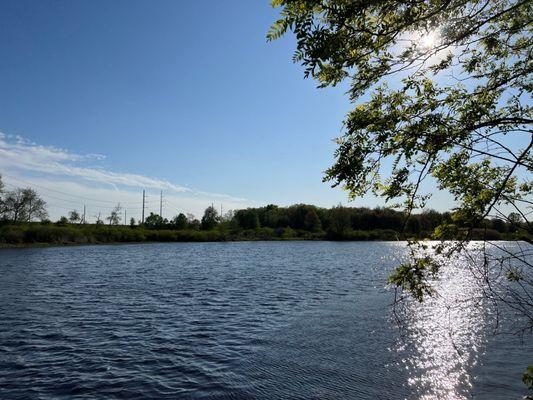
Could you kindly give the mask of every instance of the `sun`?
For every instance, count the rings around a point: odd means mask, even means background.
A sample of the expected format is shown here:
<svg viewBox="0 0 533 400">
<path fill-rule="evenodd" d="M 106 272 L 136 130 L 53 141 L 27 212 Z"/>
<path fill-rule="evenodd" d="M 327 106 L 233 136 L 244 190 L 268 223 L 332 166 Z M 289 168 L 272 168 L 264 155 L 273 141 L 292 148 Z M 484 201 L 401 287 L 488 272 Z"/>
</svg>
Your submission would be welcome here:
<svg viewBox="0 0 533 400">
<path fill-rule="evenodd" d="M 435 46 L 437 39 L 435 32 L 428 32 L 419 39 L 421 46 L 427 49 L 433 48 Z"/>
</svg>

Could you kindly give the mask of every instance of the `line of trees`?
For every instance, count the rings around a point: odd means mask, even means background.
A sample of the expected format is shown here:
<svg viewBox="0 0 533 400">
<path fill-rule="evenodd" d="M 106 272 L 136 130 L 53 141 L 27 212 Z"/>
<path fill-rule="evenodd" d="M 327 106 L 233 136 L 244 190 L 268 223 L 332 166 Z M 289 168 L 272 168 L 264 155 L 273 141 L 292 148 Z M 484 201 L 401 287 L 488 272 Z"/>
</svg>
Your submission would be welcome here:
<svg viewBox="0 0 533 400">
<path fill-rule="evenodd" d="M 142 224 L 131 218 L 129 222 L 129 228 L 153 231 L 217 231 L 223 240 L 293 238 L 347 240 L 388 240 L 411 237 L 418 238 L 430 238 L 437 227 L 454 223 L 450 213 L 426 210 L 408 217 L 402 212 L 387 208 L 371 208 L 336 206 L 329 209 L 306 204 L 298 204 L 287 207 L 281 207 L 271 204 L 264 207 L 250 208 L 227 212 L 221 216 L 213 205 L 206 208 L 201 219 L 197 219 L 194 215 L 181 213 L 170 219 L 163 218 L 158 214 L 150 213 Z M 0 176 L 0 219 L 3 225 L 28 223 L 39 220 L 45 225 L 50 225 L 45 201 L 31 188 L 16 188 L 10 191 L 5 190 Z M 525 230 L 519 214 L 511 213 L 506 220 L 496 218 L 483 220 L 477 225 L 478 232 L 477 236 L 491 240 L 515 237 Z M 121 206 L 119 204 L 103 219 L 96 215 L 96 224 L 87 224 L 84 215 L 76 210 L 69 211 L 68 216 L 63 216 L 54 224 L 58 226 L 97 225 L 119 226 L 127 222 L 122 220 Z"/>
<path fill-rule="evenodd" d="M 222 217 L 212 205 L 206 209 L 200 222 L 196 219 L 180 214 L 169 221 L 156 214 L 151 214 L 146 220 L 144 226 L 150 229 L 178 229 L 211 230 L 216 228 L 236 231 L 241 230 L 255 230 L 265 228 L 277 231 L 289 229 L 327 235 L 328 238 L 338 239 L 349 238 L 352 233 L 358 231 L 364 231 L 387 230 L 418 237 L 430 237 L 435 228 L 444 223 L 452 223 L 451 214 L 447 212 L 442 213 L 432 210 L 426 210 L 418 214 L 410 215 L 407 219 L 404 213 L 388 208 L 365 208 L 347 207 L 340 205 L 328 209 L 305 204 L 298 204 L 287 207 L 281 207 L 271 204 L 264 207 L 242 209 L 234 212 L 230 211 Z M 518 231 L 521 226 L 521 217 L 517 214 L 511 213 L 507 222 L 499 218 L 487 219 L 479 223 L 478 228 L 488 237 L 493 239 L 499 238 L 500 234 L 514 233 Z"/>
<path fill-rule="evenodd" d="M 264 207 L 242 209 L 235 211 L 230 210 L 223 216 L 212 206 L 207 207 L 201 219 L 197 219 L 191 214 L 180 213 L 169 220 L 151 212 L 143 224 L 139 224 L 131 217 L 130 227 L 140 227 L 152 230 L 182 230 L 209 231 L 215 229 L 229 232 L 267 230 L 272 230 L 271 236 L 288 236 L 300 236 L 304 233 L 312 233 L 314 238 L 347 239 L 358 237 L 354 232 L 387 231 L 413 237 L 430 237 L 435 229 L 440 225 L 453 222 L 449 212 L 440 213 L 434 210 L 426 210 L 418 214 L 410 215 L 407 219 L 404 213 L 388 208 L 373 208 L 336 206 L 328 209 L 306 204 L 298 204 L 287 207 L 281 207 L 271 204 Z M 496 218 L 483 220 L 478 226 L 479 234 L 489 239 L 501 239 L 507 234 L 512 234 L 524 228 L 519 214 L 511 213 L 506 221 Z M 118 206 L 107 219 L 110 225 L 118 225 L 120 221 L 120 210 Z"/>
</svg>

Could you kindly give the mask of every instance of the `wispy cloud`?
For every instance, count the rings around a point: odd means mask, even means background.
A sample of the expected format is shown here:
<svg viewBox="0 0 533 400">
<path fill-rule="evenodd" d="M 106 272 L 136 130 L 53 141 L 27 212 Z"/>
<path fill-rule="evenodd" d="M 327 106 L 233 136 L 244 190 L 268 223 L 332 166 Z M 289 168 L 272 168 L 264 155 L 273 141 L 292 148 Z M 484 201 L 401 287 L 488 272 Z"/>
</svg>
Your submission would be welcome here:
<svg viewBox="0 0 533 400">
<path fill-rule="evenodd" d="M 0 133 L 0 173 L 4 173 L 6 181 L 16 183 L 15 177 L 37 186 L 44 190 L 44 194 L 52 198 L 59 188 L 68 191 L 69 199 L 73 200 L 77 197 L 84 197 L 94 199 L 125 201 L 137 196 L 140 189 L 164 190 L 167 199 L 172 199 L 173 203 L 186 204 L 188 208 L 196 213 L 211 201 L 215 200 L 226 203 L 232 208 L 245 207 L 253 203 L 249 200 L 225 194 L 211 192 L 189 188 L 165 180 L 134 173 L 112 171 L 96 165 L 107 157 L 97 154 L 77 154 L 67 150 L 51 146 L 43 146 L 21 137 Z"/>
<path fill-rule="evenodd" d="M 19 136 L 11 136 L 0 133 L 0 168 L 9 169 L 15 169 L 70 177 L 113 186 L 124 186 L 153 188 L 183 192 L 191 192 L 192 190 L 182 186 L 176 185 L 164 180 L 156 179 L 133 173 L 119 173 L 96 167 L 84 167 L 76 165 L 77 163 L 105 159 L 103 155 L 92 154 L 84 155 L 76 154 L 63 149 L 50 146 L 42 146 L 24 139 Z"/>
<path fill-rule="evenodd" d="M 113 172 L 96 166 L 86 167 L 75 165 L 77 163 L 105 159 L 105 155 L 95 154 L 82 155 L 70 152 L 67 150 L 51 146 L 42 146 L 18 136 L 13 136 L 0 133 L 0 169 L 14 169 L 55 175 L 61 177 L 70 177 L 112 186 L 122 186 L 168 190 L 179 193 L 187 192 L 200 195 L 231 198 L 238 201 L 247 201 L 246 199 L 238 198 L 224 194 L 201 191 L 174 184 L 169 181 L 132 173 Z"/>
</svg>

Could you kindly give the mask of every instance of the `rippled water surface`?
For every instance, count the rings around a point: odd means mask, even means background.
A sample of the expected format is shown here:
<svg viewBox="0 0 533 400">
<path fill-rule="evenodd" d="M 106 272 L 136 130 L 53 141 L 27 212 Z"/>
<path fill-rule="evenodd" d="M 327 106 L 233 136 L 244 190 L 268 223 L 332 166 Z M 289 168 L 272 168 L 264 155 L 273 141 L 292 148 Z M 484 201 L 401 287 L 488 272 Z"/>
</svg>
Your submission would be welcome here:
<svg viewBox="0 0 533 400">
<path fill-rule="evenodd" d="M 150 244 L 13 250 L 0 250 L 0 399 L 70 399 L 74 398 L 179 399 L 510 399 L 526 394 L 520 378 L 533 353 L 531 345 L 514 338 L 488 335 L 487 315 L 482 306 L 468 303 L 476 290 L 465 271 L 455 264 L 439 285 L 446 298 L 434 299 L 409 311 L 408 329 L 400 331 L 391 319 L 392 292 L 384 290 L 387 273 L 406 251 L 401 243 L 257 242 L 241 243 Z M 449 308 L 449 300 L 463 300 L 461 308 Z"/>
</svg>

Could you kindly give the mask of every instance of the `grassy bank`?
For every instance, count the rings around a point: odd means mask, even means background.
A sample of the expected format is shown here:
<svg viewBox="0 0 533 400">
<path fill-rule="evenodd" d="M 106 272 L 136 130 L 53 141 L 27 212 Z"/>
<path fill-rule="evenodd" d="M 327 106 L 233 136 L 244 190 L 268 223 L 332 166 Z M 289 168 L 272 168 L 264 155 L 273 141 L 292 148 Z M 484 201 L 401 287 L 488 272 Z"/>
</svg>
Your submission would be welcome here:
<svg viewBox="0 0 533 400">
<path fill-rule="evenodd" d="M 357 230 L 344 230 L 342 234 L 323 231 L 316 231 L 298 230 L 287 228 L 226 229 L 219 227 L 210 230 L 174 229 L 148 229 L 144 227 L 116 226 L 97 225 L 93 224 L 60 226 L 52 224 L 27 223 L 25 224 L 9 224 L 0 226 L 0 247 L 22 247 L 44 245 L 65 245 L 119 243 L 152 242 L 202 242 L 276 240 L 333 240 L 356 241 L 386 241 L 406 239 L 401 233 L 391 229 Z M 510 234 L 504 235 L 492 230 L 480 230 L 476 236 L 480 239 L 484 237 L 491 240 L 500 240 L 515 239 Z"/>
</svg>

